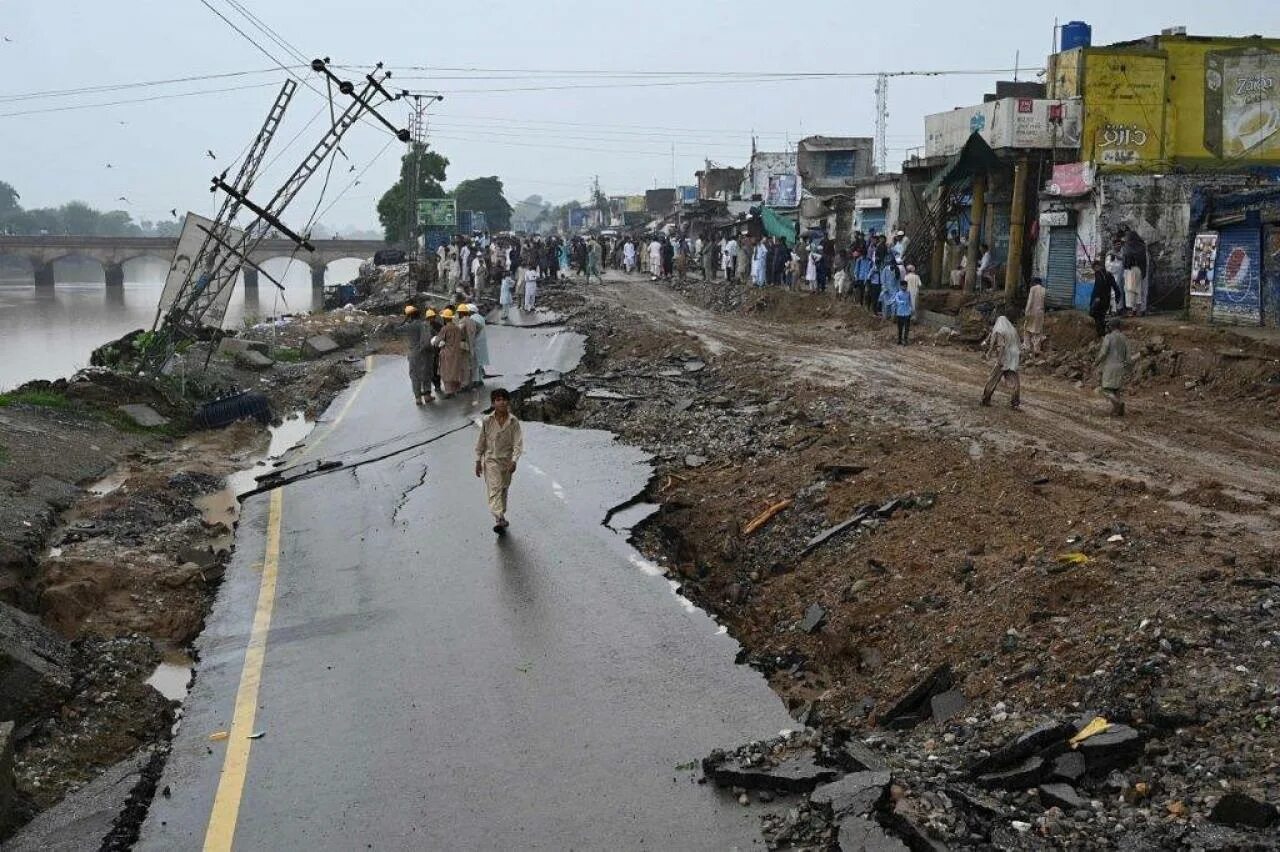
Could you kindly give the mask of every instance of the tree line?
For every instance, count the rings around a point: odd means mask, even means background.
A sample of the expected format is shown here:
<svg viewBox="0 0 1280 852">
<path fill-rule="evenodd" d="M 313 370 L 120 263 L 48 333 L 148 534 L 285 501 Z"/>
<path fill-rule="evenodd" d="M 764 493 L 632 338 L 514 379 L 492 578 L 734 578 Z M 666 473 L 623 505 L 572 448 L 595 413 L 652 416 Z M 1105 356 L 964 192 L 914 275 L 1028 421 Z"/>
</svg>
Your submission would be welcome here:
<svg viewBox="0 0 1280 852">
<path fill-rule="evenodd" d="M 0 234 L 23 236 L 56 235 L 119 237 L 170 237 L 179 235 L 181 224 L 177 221 L 134 221 L 130 213 L 123 210 L 100 211 L 81 201 L 72 201 L 57 207 L 24 209 L 20 203 L 20 193 L 10 184 L 0 180 Z"/>
</svg>

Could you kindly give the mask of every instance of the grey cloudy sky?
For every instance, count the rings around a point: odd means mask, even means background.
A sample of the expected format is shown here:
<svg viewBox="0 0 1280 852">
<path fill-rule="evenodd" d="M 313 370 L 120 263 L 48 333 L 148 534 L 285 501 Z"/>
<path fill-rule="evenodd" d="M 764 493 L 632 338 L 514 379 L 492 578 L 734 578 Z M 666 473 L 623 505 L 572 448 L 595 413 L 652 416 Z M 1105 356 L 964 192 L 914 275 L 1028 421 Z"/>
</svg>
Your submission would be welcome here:
<svg viewBox="0 0 1280 852">
<path fill-rule="evenodd" d="M 860 3 L 814 0 L 797 7 L 758 0 L 687 3 L 677 8 L 588 2 L 443 4 L 384 0 L 339 3 L 328 0 L 239 0 L 306 56 L 327 56 L 342 64 L 386 63 L 401 86 L 441 91 L 447 99 L 430 110 L 433 145 L 450 159 L 449 182 L 497 173 L 514 200 L 536 192 L 554 201 L 583 196 L 596 173 L 606 194 L 625 194 L 671 183 L 674 142 L 676 183 L 688 183 L 704 159 L 741 165 L 755 131 L 762 147 L 778 149 L 804 135 L 874 135 L 874 79 L 726 80 L 724 75 L 1012 68 L 1017 52 L 1024 67 L 1039 68 L 1050 51 L 1054 14 L 1091 22 L 1095 44 L 1130 39 L 1182 24 L 1194 35 L 1280 35 L 1274 0 L 1165 0 L 1159 3 L 1075 2 L 1058 5 L 1000 0 L 977 4 L 901 0 L 872 15 Z M 274 64 L 197 0 L 0 0 L 0 179 L 15 184 L 29 208 L 80 199 L 99 207 L 129 209 L 136 219 L 167 217 L 169 209 L 207 211 L 213 206 L 207 181 L 241 152 L 260 124 L 285 72 L 277 71 L 181 84 L 17 98 L 42 92 L 268 69 Z M 996 75 L 892 79 L 888 139 L 890 166 L 923 140 L 923 115 L 979 101 Z M 332 226 L 376 227 L 375 200 L 394 179 L 401 148 L 386 135 L 361 124 L 343 146 L 359 170 L 381 156 L 320 220 Z M 280 150 L 324 105 L 321 96 L 301 88 L 272 152 Z M 306 150 L 319 121 L 266 172 L 260 186 L 273 189 Z M 225 0 L 208 0 L 287 65 L 294 62 Z M 285 218 L 303 222 L 318 198 L 318 179 Z M 323 204 L 328 205 L 355 177 L 340 160 Z M 229 88 L 233 91 L 79 109 L 81 105 Z M 386 107 L 397 124 L 407 123 L 407 107 Z"/>
</svg>

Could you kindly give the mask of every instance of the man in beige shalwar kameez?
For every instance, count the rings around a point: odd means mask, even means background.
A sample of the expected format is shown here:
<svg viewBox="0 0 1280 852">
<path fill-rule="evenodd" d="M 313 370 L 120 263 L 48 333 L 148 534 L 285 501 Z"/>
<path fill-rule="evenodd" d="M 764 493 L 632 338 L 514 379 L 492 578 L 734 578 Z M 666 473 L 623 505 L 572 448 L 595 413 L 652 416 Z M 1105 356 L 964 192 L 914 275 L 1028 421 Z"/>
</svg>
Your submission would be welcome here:
<svg viewBox="0 0 1280 852">
<path fill-rule="evenodd" d="M 1028 349 L 1033 356 L 1039 355 L 1045 338 L 1044 329 L 1046 289 L 1040 277 L 1034 277 L 1029 292 L 1024 314 L 1024 337 L 1023 346 Z"/>
<path fill-rule="evenodd" d="M 510 413 L 510 396 L 508 391 L 498 387 L 490 393 L 493 412 L 483 419 L 476 445 L 476 477 L 484 477 L 489 508 L 495 519 L 493 530 L 501 535 L 510 524 L 506 517 L 508 492 L 517 463 L 523 451 L 521 423 Z"/>
</svg>

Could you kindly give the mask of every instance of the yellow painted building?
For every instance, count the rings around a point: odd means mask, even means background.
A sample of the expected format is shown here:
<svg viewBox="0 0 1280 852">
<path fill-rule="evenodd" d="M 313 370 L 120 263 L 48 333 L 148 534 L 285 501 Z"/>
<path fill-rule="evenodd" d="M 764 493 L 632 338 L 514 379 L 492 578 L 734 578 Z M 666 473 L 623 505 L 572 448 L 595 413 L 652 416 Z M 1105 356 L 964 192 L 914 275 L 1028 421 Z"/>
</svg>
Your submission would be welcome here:
<svg viewBox="0 0 1280 852">
<path fill-rule="evenodd" d="M 1101 171 L 1151 171 L 1174 167 L 1219 169 L 1259 165 L 1280 166 L 1280 39 L 1248 38 L 1215 38 L 1178 35 L 1164 35 L 1121 45 L 1076 48 L 1050 57 L 1050 98 L 1083 98 L 1084 110 L 1080 160 L 1096 163 Z"/>
</svg>

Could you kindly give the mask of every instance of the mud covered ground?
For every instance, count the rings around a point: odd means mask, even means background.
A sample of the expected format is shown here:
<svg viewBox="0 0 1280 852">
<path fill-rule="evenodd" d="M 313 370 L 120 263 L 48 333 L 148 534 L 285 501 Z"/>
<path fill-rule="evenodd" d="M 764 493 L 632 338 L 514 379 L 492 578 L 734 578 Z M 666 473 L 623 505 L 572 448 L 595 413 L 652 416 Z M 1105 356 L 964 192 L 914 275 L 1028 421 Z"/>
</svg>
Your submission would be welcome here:
<svg viewBox="0 0 1280 852">
<path fill-rule="evenodd" d="M 588 361 L 567 387 L 534 399 L 530 415 L 612 431 L 656 454 L 660 463 L 648 496 L 662 508 L 636 532 L 636 544 L 683 583 L 685 594 L 718 616 L 800 719 L 825 731 L 848 732 L 883 753 L 895 775 L 892 808 L 949 845 L 978 847 L 1269 848 L 1276 835 L 1210 823 L 1210 812 L 1229 791 L 1275 803 L 1280 717 L 1280 566 L 1274 561 L 1280 518 L 1279 434 L 1274 430 L 1280 351 L 1214 330 L 1163 323 L 1128 330 L 1136 362 L 1127 419 L 1110 418 L 1091 371 L 1092 331 L 1088 318 L 1067 312 L 1051 319 L 1051 348 L 1023 370 L 1023 410 L 976 405 L 990 368 L 975 347 L 981 328 L 973 313 L 957 334 L 918 328 L 912 346 L 896 347 L 893 330 L 834 297 L 698 284 L 671 286 L 618 276 L 602 287 L 572 282 L 548 289 L 551 302 L 590 338 Z M 1040 723 L 1094 717 L 1140 731 L 1139 757 L 1077 782 L 1081 807 L 1045 806 L 1032 784 L 1011 790 L 977 788 L 965 765 Z M 891 730 L 882 717 L 912 686 L 946 663 L 966 704 L 949 718 Z M 867 509 L 865 520 L 809 550 L 812 538 Z"/>
</svg>

